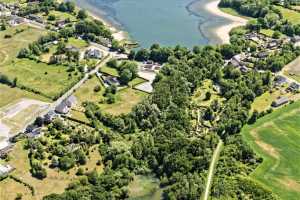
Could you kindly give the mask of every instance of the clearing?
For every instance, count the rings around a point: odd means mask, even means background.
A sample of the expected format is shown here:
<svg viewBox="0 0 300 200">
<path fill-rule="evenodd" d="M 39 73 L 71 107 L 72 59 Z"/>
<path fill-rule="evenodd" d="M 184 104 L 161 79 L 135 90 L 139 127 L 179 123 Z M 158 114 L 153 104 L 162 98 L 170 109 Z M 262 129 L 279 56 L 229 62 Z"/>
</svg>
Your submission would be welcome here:
<svg viewBox="0 0 300 200">
<path fill-rule="evenodd" d="M 300 135 L 299 131 L 300 127 L 300 102 L 297 102 L 277 110 L 270 114 L 258 120 L 254 125 L 248 126 L 248 125 L 243 128 L 242 133 L 244 138 L 256 152 L 260 156 L 265 160 L 263 162 L 250 176 L 267 186 L 275 193 L 283 199 L 296 200 L 300 199 L 300 167 L 299 169 L 300 158 L 299 145 Z"/>
<path fill-rule="evenodd" d="M 135 176 L 133 181 L 129 184 L 129 200 L 142 200 L 140 199 L 147 200 L 158 200 L 162 199 L 162 190 L 159 186 L 159 180 L 153 177 L 137 175 L 138 176 Z"/>
</svg>

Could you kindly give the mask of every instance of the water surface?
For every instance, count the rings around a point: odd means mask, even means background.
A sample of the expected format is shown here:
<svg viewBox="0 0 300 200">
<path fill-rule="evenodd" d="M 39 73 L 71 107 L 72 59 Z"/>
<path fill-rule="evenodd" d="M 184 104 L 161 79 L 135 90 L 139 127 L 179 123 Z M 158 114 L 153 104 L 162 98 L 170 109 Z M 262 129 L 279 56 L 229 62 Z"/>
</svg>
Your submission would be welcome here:
<svg viewBox="0 0 300 200">
<path fill-rule="evenodd" d="M 196 45 L 211 44 L 220 43 L 219 39 L 213 34 L 213 30 L 217 27 L 228 22 L 226 19 L 212 15 L 204 9 L 204 5 L 210 0 L 128 0 L 75 0 L 78 5 L 91 11 L 92 12 L 105 18 L 108 22 L 129 33 L 130 37 L 137 41 L 142 47 L 148 47 L 154 43 L 160 43 L 161 45 L 172 46 L 179 44 L 189 47 Z"/>
</svg>

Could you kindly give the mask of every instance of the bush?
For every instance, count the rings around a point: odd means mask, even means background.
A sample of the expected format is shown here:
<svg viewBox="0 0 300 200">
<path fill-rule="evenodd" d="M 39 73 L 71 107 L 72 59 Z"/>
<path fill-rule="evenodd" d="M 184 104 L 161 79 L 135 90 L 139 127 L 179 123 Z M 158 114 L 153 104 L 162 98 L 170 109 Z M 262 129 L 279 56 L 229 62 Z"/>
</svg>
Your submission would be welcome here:
<svg viewBox="0 0 300 200">
<path fill-rule="evenodd" d="M 101 87 L 102 86 L 98 85 L 94 87 L 94 92 L 98 92 L 101 91 Z"/>
</svg>

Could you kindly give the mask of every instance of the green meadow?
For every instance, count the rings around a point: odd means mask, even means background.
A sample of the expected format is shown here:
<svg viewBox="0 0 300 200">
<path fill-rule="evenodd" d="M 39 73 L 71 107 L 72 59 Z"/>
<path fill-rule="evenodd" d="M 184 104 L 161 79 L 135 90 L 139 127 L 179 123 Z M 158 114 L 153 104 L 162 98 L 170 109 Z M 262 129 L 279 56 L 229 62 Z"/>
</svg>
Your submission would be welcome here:
<svg viewBox="0 0 300 200">
<path fill-rule="evenodd" d="M 300 162 L 300 118 L 300 102 L 296 102 L 279 109 L 268 115 L 260 119 L 253 125 L 249 126 L 245 126 L 242 132 L 244 139 L 247 141 L 257 154 L 263 158 L 263 162 L 250 176 L 268 187 L 283 200 L 296 200 L 300 199 L 300 170 L 299 166 Z"/>
</svg>

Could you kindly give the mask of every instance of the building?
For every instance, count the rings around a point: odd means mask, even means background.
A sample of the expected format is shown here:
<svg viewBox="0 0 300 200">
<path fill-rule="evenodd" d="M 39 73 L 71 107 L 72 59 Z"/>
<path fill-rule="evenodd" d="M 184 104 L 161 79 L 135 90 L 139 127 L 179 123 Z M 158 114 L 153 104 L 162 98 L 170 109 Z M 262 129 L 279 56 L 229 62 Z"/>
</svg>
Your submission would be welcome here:
<svg viewBox="0 0 300 200">
<path fill-rule="evenodd" d="M 11 16 L 10 20 L 8 22 L 9 25 L 13 26 L 17 26 L 18 25 L 26 22 L 26 19 L 24 18 L 13 15 L 14 16 Z"/>
<path fill-rule="evenodd" d="M 11 166 L 7 164 L 5 165 L 0 164 L 0 177 L 3 176 L 8 175 L 14 168 Z"/>
<path fill-rule="evenodd" d="M 80 51 L 81 50 L 71 45 L 67 45 L 69 46 L 66 46 L 65 50 L 69 52 L 75 52 L 75 53 Z"/>
<path fill-rule="evenodd" d="M 74 104 L 75 106 L 77 102 L 77 98 L 73 95 L 72 95 L 68 97 L 65 101 L 68 107 L 70 107 L 70 108 L 74 106 Z"/>
<path fill-rule="evenodd" d="M 29 138 L 34 138 L 39 137 L 41 133 L 42 127 L 39 127 L 32 130 L 32 131 L 26 134 Z"/>
<path fill-rule="evenodd" d="M 28 19 L 29 19 L 36 22 L 43 24 L 44 22 L 43 18 L 36 15 L 30 14 L 29 16 L 28 14 Z"/>
<path fill-rule="evenodd" d="M 60 20 L 56 22 L 56 26 L 58 26 L 60 28 L 64 28 L 64 27 L 67 23 L 67 21 L 65 20 Z"/>
<path fill-rule="evenodd" d="M 269 56 L 269 52 L 265 51 L 261 51 L 263 52 L 259 52 L 257 55 L 258 58 L 265 58 Z"/>
<path fill-rule="evenodd" d="M 295 46 L 300 46 L 300 36 L 296 35 L 297 36 L 292 37 L 291 41 L 293 42 Z"/>
<path fill-rule="evenodd" d="M 102 75 L 102 77 L 104 84 L 105 87 L 108 87 L 112 85 L 119 86 L 121 85 L 117 77 L 112 76 L 108 76 Z"/>
<path fill-rule="evenodd" d="M 274 107 L 278 107 L 282 105 L 286 104 L 290 101 L 289 100 L 288 98 L 284 96 L 285 97 L 280 97 L 274 101 L 272 102 L 271 106 Z"/>
<path fill-rule="evenodd" d="M 44 117 L 44 122 L 47 124 L 51 123 L 57 116 L 55 112 L 51 110 L 51 111 L 48 112 Z"/>
<path fill-rule="evenodd" d="M 57 106 L 56 105 L 55 112 L 56 112 L 60 114 L 68 114 L 71 109 L 77 102 L 77 100 L 75 96 L 72 95 L 70 96 L 64 100 Z"/>
<path fill-rule="evenodd" d="M 287 91 L 292 92 L 298 92 L 300 88 L 300 85 L 298 83 L 292 82 L 294 83 L 291 83 L 287 89 Z"/>
<path fill-rule="evenodd" d="M 56 105 L 55 112 L 56 112 L 60 114 L 67 114 L 70 110 L 70 109 L 66 103 L 67 102 L 63 101 L 57 106 Z"/>
<path fill-rule="evenodd" d="M 286 77 L 279 75 L 277 76 L 276 76 L 274 80 L 275 86 L 281 86 L 288 83 L 288 81 Z"/>
<path fill-rule="evenodd" d="M 85 53 L 85 58 L 88 58 L 101 59 L 103 55 L 101 51 L 99 49 L 95 49 L 91 48 L 93 49 L 88 49 Z"/>
</svg>

